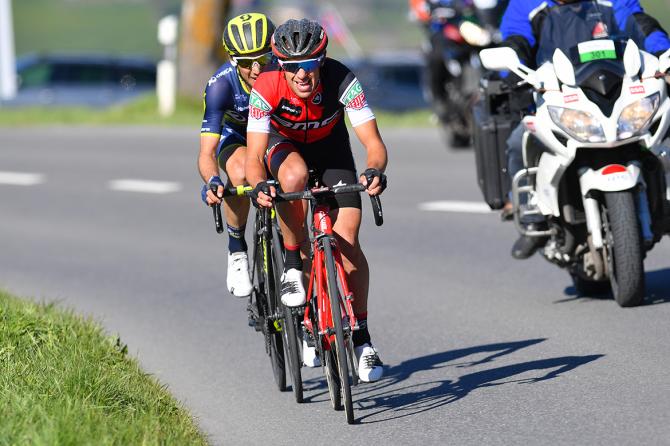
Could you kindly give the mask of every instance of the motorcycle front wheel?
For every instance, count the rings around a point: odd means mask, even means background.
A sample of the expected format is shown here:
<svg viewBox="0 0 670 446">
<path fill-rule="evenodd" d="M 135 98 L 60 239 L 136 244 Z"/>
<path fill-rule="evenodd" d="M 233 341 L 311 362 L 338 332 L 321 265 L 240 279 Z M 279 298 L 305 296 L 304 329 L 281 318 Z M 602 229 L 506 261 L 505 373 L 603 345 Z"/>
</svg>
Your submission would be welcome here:
<svg viewBox="0 0 670 446">
<path fill-rule="evenodd" d="M 606 207 L 605 232 L 608 247 L 607 252 L 607 261 L 613 297 L 621 307 L 631 307 L 641 305 L 644 299 L 645 291 L 645 280 L 643 260 L 643 247 L 635 202 L 634 191 L 628 191 L 608 192 L 604 194 Z"/>
</svg>

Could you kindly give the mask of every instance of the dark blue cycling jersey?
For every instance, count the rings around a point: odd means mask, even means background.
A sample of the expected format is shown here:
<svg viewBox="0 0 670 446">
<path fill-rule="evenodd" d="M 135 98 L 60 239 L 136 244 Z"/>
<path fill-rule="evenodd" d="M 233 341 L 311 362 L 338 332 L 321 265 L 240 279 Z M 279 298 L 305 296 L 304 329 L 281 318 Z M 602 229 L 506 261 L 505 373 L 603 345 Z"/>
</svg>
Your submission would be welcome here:
<svg viewBox="0 0 670 446">
<path fill-rule="evenodd" d="M 222 135 L 225 128 L 245 137 L 248 114 L 249 92 L 246 91 L 235 67 L 228 62 L 221 66 L 209 80 L 204 95 L 204 113 L 201 130 L 201 134 Z"/>
<path fill-rule="evenodd" d="M 561 5 L 557 2 L 552 0 L 511 0 L 504 14 L 500 28 L 505 45 L 510 46 L 517 51 L 523 62 L 533 64 L 542 31 L 543 21 L 550 9 Z M 630 30 L 634 27 L 642 33 L 645 51 L 656 54 L 670 48 L 670 40 L 656 20 L 645 14 L 638 0 L 590 0 L 595 9 L 600 9 L 606 16 L 609 9 L 613 15 L 618 29 L 623 30 Z M 575 34 L 569 23 L 565 23 L 560 31 L 566 35 Z M 591 38 L 601 37 L 595 34 Z"/>
</svg>

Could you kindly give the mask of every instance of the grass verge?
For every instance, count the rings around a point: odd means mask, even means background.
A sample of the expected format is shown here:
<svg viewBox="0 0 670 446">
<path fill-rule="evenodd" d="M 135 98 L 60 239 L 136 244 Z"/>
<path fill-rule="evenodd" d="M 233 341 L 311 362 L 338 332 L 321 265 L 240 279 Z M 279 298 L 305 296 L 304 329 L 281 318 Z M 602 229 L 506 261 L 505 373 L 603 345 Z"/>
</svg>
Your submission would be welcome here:
<svg viewBox="0 0 670 446">
<path fill-rule="evenodd" d="M 69 311 L 60 310 L 52 304 L 38 304 L 18 299 L 0 290 L 0 421 L 0 445 L 30 444 L 35 445 L 157 445 L 167 444 L 190 445 L 205 445 L 206 441 L 184 408 L 153 378 L 142 371 L 135 360 L 127 357 L 127 348 L 119 343 L 117 338 L 106 336 L 100 326 Z"/>
<path fill-rule="evenodd" d="M 40 125 L 141 125 L 190 126 L 198 133 L 201 122 L 203 111 L 201 101 L 182 98 L 178 100 L 176 112 L 173 116 L 166 118 L 161 117 L 157 111 L 157 101 L 155 96 L 151 94 L 127 103 L 101 110 L 82 107 L 48 107 L 0 108 L 0 127 L 26 127 Z M 394 113 L 375 111 L 380 127 L 431 126 L 429 111 L 424 110 L 404 113 Z"/>
</svg>

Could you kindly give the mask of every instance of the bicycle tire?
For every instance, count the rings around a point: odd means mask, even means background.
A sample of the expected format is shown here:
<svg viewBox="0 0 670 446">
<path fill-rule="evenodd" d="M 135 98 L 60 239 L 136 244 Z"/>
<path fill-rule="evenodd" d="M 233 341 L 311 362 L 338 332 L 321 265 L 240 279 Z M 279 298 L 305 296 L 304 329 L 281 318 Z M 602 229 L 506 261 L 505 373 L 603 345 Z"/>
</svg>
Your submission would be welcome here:
<svg viewBox="0 0 670 446">
<path fill-rule="evenodd" d="M 323 241 L 324 260 L 326 268 L 331 310 L 335 335 L 335 339 L 334 346 L 331 343 L 331 352 L 335 346 L 335 356 L 340 385 L 341 389 L 342 403 L 344 407 L 348 424 L 353 424 L 355 421 L 354 417 L 352 393 L 348 365 L 347 351 L 345 347 L 345 342 L 340 304 L 341 298 L 337 282 L 337 277 L 334 259 L 330 239 L 326 238 Z"/>
<path fill-rule="evenodd" d="M 284 351 L 289 370 L 291 376 L 292 388 L 296 402 L 301 404 L 304 400 L 301 370 L 302 363 L 301 346 L 298 337 L 298 331 L 299 323 L 293 309 L 281 304 L 283 316 L 283 340 L 285 348 Z M 279 233 L 273 224 L 272 235 L 273 235 L 272 246 L 276 289 L 280 289 L 281 280 L 279 271 L 283 271 L 282 247 Z"/>
<path fill-rule="evenodd" d="M 337 411 L 343 410 L 341 394 L 341 386 L 335 353 L 335 346 L 331 344 L 330 349 L 324 351 L 325 365 L 325 374 L 332 408 Z"/>
<path fill-rule="evenodd" d="M 263 234 L 256 231 L 261 243 L 256 243 L 256 257 L 259 261 L 254 261 L 258 270 L 258 281 L 263 283 L 263 292 L 259 293 L 261 298 L 257 302 L 261 316 L 262 330 L 265 338 L 266 352 L 269 356 L 275 383 L 279 391 L 286 391 L 286 375 L 284 357 L 283 338 L 281 323 L 272 319 L 277 313 L 277 286 L 274 274 L 273 261 L 267 250 L 269 245 Z M 261 227 L 262 221 L 257 221 L 257 229 Z M 262 218 L 263 213 L 259 212 L 258 219 Z"/>
</svg>

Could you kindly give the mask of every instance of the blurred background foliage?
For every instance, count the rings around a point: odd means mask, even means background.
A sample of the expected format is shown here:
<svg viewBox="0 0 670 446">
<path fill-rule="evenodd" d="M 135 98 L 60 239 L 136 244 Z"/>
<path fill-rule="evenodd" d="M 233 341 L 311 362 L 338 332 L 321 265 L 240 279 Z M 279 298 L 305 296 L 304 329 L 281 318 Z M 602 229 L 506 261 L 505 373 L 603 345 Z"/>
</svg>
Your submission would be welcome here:
<svg viewBox="0 0 670 446">
<path fill-rule="evenodd" d="M 96 52 L 141 55 L 159 59 L 162 51 L 156 39 L 156 25 L 160 18 L 171 13 L 179 13 L 182 0 L 13 0 L 17 55 L 35 52 Z M 381 50 L 398 50 L 417 49 L 422 37 L 420 28 L 407 20 L 407 0 L 334 0 L 330 2 L 322 0 L 248 0 L 244 1 L 233 1 L 232 13 L 254 10 L 266 11 L 278 23 L 290 17 L 306 16 L 316 18 L 320 8 L 334 6 L 340 14 L 365 53 Z M 642 0 L 643 7 L 660 21 L 666 29 L 670 29 L 670 5 L 667 0 Z M 338 57 L 344 54 L 344 49 L 333 42 L 330 49 L 332 55 Z"/>
<path fill-rule="evenodd" d="M 156 28 L 158 20 L 167 14 L 180 12 L 181 0 L 13 0 L 17 55 L 35 52 L 100 52 L 126 55 L 130 54 L 148 56 L 156 60 L 161 57 L 162 51 L 156 39 Z M 336 0 L 332 2 L 320 1 L 296 1 L 262 0 L 258 1 L 233 1 L 231 14 L 252 10 L 258 10 L 268 13 L 277 24 L 290 17 L 306 16 L 316 18 L 320 7 L 335 6 L 356 39 L 365 52 L 381 49 L 389 50 L 418 48 L 421 40 L 421 30 L 407 19 L 407 0 Z M 344 55 L 344 50 L 333 41 L 330 49 L 333 56 Z"/>
</svg>

